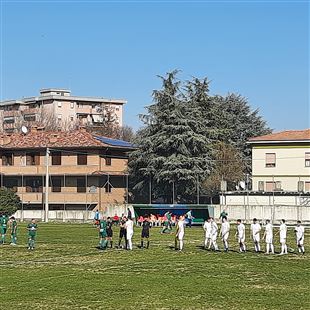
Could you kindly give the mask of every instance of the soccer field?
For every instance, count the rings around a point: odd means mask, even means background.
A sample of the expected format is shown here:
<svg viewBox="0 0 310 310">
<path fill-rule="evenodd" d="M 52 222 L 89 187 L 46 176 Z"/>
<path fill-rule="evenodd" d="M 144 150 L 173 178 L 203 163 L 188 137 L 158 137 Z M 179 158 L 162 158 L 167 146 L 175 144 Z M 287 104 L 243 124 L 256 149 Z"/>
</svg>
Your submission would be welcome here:
<svg viewBox="0 0 310 310">
<path fill-rule="evenodd" d="M 151 229 L 151 242 L 149 250 L 137 248 L 140 241 L 140 228 L 135 228 L 133 252 L 115 249 L 104 251 L 95 249 L 98 243 L 97 230 L 90 224 L 49 224 L 39 223 L 36 250 L 30 252 L 26 247 L 26 225 L 19 225 L 18 246 L 14 247 L 7 244 L 0 247 L 1 268 L 0 301 L 1 309 L 137 309 L 304 309 L 310 309 L 309 289 L 310 285 L 310 254 L 302 256 L 292 253 L 286 256 L 255 254 L 247 232 L 248 253 L 238 253 L 236 240 L 234 238 L 235 227 L 233 227 L 230 239 L 232 251 L 228 253 L 204 251 L 201 247 L 204 236 L 201 226 L 186 230 L 184 252 L 174 251 L 169 247 L 174 245 L 174 235 L 160 235 L 158 228 Z M 295 248 L 295 240 L 292 227 L 290 227 L 288 245 Z M 310 247 L 308 230 L 306 230 L 306 252 Z M 114 228 L 114 242 L 118 240 L 118 228 Z M 276 251 L 279 252 L 279 241 L 277 235 L 275 239 Z M 223 248 L 219 238 L 219 245 Z"/>
</svg>

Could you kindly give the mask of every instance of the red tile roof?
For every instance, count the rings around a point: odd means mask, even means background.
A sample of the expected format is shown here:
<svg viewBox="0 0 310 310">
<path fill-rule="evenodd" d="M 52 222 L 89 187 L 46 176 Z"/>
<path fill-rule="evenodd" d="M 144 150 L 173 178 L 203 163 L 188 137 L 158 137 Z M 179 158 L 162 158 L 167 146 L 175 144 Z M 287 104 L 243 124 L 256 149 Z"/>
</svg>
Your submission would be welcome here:
<svg viewBox="0 0 310 310">
<path fill-rule="evenodd" d="M 86 148 L 111 147 L 111 145 L 106 144 L 97 140 L 92 134 L 82 130 L 75 130 L 77 131 L 61 132 L 57 131 L 53 132 L 40 131 L 34 132 L 30 132 L 26 134 L 16 133 L 10 135 L 0 134 L 0 149 L 23 149 L 44 148 L 48 147 L 53 148 Z"/>
<path fill-rule="evenodd" d="M 306 129 L 304 130 L 293 130 L 283 131 L 266 135 L 255 137 L 249 139 L 250 142 L 261 141 L 293 141 L 310 140 L 310 129 Z"/>
</svg>

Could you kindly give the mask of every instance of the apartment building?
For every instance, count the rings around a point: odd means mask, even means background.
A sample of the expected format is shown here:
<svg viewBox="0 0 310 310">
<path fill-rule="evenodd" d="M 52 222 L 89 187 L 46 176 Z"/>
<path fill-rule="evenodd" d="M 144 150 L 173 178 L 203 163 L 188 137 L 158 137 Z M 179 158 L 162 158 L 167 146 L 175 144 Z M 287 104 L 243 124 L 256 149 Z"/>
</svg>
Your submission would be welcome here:
<svg viewBox="0 0 310 310">
<path fill-rule="evenodd" d="M 47 192 L 46 188 L 47 162 L 48 158 L 48 173 L 49 177 L 48 200 L 50 210 L 92 210 L 96 209 L 103 210 L 105 206 L 125 203 L 127 198 L 127 186 L 128 182 L 127 169 L 128 153 L 133 150 L 133 146 L 127 142 L 93 135 L 83 130 L 78 130 L 67 132 L 50 132 L 34 130 L 26 134 L 18 133 L 0 135 L 0 166 L 1 186 L 14 190 L 21 198 L 24 210 L 31 209 L 43 209 Z"/>
<path fill-rule="evenodd" d="M 310 129 L 304 130 L 296 130 L 284 131 L 258 137 L 251 138 L 248 143 L 252 146 L 252 190 L 260 192 L 310 192 Z"/>
<path fill-rule="evenodd" d="M 30 126 L 35 125 L 42 126 L 47 125 L 55 122 L 59 128 L 73 128 L 78 125 L 89 125 L 100 126 L 104 120 L 104 116 L 107 111 L 112 115 L 112 119 L 116 125 L 123 126 L 123 106 L 126 102 L 126 100 L 76 96 L 71 95 L 71 91 L 66 89 L 49 88 L 47 89 L 41 89 L 39 96 L 24 98 L 16 100 L 6 100 L 0 102 L 0 126 L 3 131 L 8 132 L 15 132 L 19 131 L 22 125 Z"/>
</svg>

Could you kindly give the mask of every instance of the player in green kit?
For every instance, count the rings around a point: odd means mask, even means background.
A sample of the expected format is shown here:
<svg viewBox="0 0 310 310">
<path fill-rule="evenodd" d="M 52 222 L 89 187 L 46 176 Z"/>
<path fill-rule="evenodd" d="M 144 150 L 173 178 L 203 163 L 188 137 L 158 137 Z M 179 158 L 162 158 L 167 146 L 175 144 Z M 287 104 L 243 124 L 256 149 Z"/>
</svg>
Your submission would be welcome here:
<svg viewBox="0 0 310 310">
<path fill-rule="evenodd" d="M 107 223 L 105 219 L 105 217 L 102 217 L 104 218 L 100 220 L 98 228 L 99 232 L 99 248 L 103 250 L 104 249 L 107 247 L 107 242 L 108 244 L 107 237 L 107 230 L 106 232 L 107 227 Z"/>
<path fill-rule="evenodd" d="M 17 222 L 14 216 L 13 215 L 10 219 L 11 235 L 11 245 L 17 245 Z"/>
<path fill-rule="evenodd" d="M 0 219 L 0 231 L 1 237 L 0 244 L 4 244 L 5 243 L 6 231 L 7 231 L 8 217 L 4 214 L 3 213 Z"/>
<path fill-rule="evenodd" d="M 171 215 L 172 215 L 169 211 L 164 214 L 165 221 L 164 222 L 164 226 L 161 232 L 161 234 L 167 233 L 165 232 L 171 233 L 172 228 L 171 219 L 172 218 Z"/>
<path fill-rule="evenodd" d="M 30 223 L 29 223 L 27 227 L 28 231 L 28 249 L 30 250 L 34 250 L 35 245 L 35 241 L 37 230 L 38 225 L 36 224 L 36 220 L 34 219 L 32 219 Z"/>
</svg>

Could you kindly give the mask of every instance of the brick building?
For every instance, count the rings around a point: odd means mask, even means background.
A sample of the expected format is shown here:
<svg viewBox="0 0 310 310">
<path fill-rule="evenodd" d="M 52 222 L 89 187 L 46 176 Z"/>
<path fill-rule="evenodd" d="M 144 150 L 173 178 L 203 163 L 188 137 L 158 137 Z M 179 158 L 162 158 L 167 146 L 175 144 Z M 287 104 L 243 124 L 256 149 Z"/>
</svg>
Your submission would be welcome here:
<svg viewBox="0 0 310 310">
<path fill-rule="evenodd" d="M 47 155 L 49 176 L 48 201 L 50 210 L 91 210 L 98 209 L 102 210 L 105 206 L 113 204 L 121 204 L 126 202 L 127 192 L 127 171 L 128 152 L 134 149 L 131 144 L 124 141 L 95 136 L 83 130 L 79 130 L 68 132 L 47 132 L 34 130 L 26 134 L 16 133 L 8 135 L 4 134 L 0 135 L 0 166 L 1 186 L 14 190 L 21 198 L 24 209 L 43 209 L 45 203 L 47 166 L 46 161 Z"/>
<path fill-rule="evenodd" d="M 46 121 L 55 123 L 60 128 L 73 128 L 77 125 L 86 125 L 99 126 L 103 122 L 105 113 L 109 113 L 113 121 L 118 126 L 123 126 L 123 106 L 127 101 L 120 99 L 112 99 L 97 97 L 89 97 L 72 95 L 70 90 L 54 88 L 40 89 L 40 96 L 27 97 L 15 100 L 5 100 L 0 102 L 0 130 L 11 133 L 19 131 L 22 125 L 31 126 L 35 125 L 42 126 L 46 125 Z"/>
</svg>

